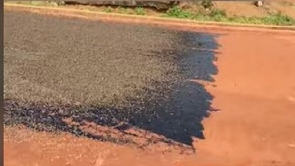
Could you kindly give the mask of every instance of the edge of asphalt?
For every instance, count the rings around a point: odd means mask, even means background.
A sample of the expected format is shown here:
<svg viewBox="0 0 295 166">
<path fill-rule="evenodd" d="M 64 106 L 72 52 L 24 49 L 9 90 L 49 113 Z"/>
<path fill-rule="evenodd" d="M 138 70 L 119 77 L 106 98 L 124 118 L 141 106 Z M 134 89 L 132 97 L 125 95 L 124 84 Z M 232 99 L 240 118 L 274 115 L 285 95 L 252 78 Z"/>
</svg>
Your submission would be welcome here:
<svg viewBox="0 0 295 166">
<path fill-rule="evenodd" d="M 186 30 L 195 30 L 191 28 L 197 28 L 205 30 L 221 30 L 252 31 L 275 32 L 288 32 L 295 33 L 295 26 L 271 26 L 267 25 L 247 24 L 230 23 L 212 22 L 205 21 L 205 22 L 200 21 L 183 19 L 162 17 L 152 16 L 148 16 L 132 15 L 116 13 L 108 13 L 96 11 L 92 11 L 80 9 L 73 9 L 62 7 L 57 7 L 37 6 L 18 4 L 12 4 L 4 3 L 4 8 L 11 8 L 23 10 L 31 11 L 44 14 L 75 17 L 93 20 L 108 21 L 131 23 L 151 24 L 163 26 L 183 28 L 189 28 Z"/>
</svg>

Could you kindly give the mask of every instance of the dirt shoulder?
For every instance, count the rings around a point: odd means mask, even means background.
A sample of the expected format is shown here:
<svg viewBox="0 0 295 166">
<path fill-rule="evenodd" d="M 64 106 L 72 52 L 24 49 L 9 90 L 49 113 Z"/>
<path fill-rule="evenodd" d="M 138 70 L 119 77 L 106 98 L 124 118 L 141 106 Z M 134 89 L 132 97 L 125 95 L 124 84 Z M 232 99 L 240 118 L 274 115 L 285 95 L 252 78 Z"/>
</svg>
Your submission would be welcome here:
<svg viewBox="0 0 295 166">
<path fill-rule="evenodd" d="M 216 8 L 222 9 L 226 10 L 229 15 L 238 15 L 247 17 L 254 16 L 266 16 L 267 12 L 272 12 L 279 11 L 292 17 L 295 18 L 295 13 L 294 8 L 295 10 L 294 2 L 291 0 L 273 0 L 269 1 L 265 1 L 265 2 L 264 6 L 260 7 L 256 7 L 253 3 L 254 2 L 229 2 L 231 1 L 223 2 L 214 2 Z"/>
</svg>

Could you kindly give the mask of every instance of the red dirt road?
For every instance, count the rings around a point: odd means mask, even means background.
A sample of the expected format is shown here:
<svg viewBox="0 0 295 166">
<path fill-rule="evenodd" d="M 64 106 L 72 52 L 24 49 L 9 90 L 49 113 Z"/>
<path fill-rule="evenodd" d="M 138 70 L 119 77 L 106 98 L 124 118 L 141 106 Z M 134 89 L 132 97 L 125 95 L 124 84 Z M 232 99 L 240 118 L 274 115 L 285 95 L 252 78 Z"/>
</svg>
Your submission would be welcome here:
<svg viewBox="0 0 295 166">
<path fill-rule="evenodd" d="M 59 166 L 74 165 L 112 166 L 131 165 L 142 166 L 146 165 L 165 166 L 193 166 L 197 165 L 238 166 L 295 166 L 295 144 L 295 67 L 295 39 L 294 34 L 280 33 L 246 32 L 239 31 L 225 32 L 217 40 L 220 45 L 217 64 L 219 73 L 215 76 L 216 82 L 214 87 L 208 85 L 207 89 L 214 96 L 213 107 L 219 109 L 203 122 L 205 130 L 205 139 L 194 143 L 197 154 L 179 154 L 178 152 L 160 153 L 159 149 L 146 151 L 124 145 L 120 146 L 109 143 L 94 141 L 84 138 L 77 138 L 67 134 L 55 135 L 44 133 L 39 133 L 25 129 L 5 129 L 4 152 L 5 166 L 36 166 L 40 165 L 45 166 L 54 165 Z"/>
<path fill-rule="evenodd" d="M 221 160 L 226 160 L 230 163 L 241 163 L 245 162 L 245 165 L 266 165 L 271 163 L 279 165 L 295 165 L 295 131 L 295 123 L 294 119 L 295 115 L 295 68 L 294 64 L 295 60 L 295 39 L 293 35 L 280 35 L 257 33 L 233 32 L 235 33 L 228 33 L 219 39 L 219 42 L 222 46 L 217 64 L 220 73 L 216 77 L 216 83 L 217 87 L 208 89 L 215 97 L 213 103 L 214 107 L 218 108 L 222 111 L 213 114 L 211 118 L 205 120 L 204 124 L 205 126 L 206 139 L 196 145 L 201 152 L 208 152 L 207 156 L 209 163 L 213 160 L 209 156 L 220 156 Z"/>
</svg>

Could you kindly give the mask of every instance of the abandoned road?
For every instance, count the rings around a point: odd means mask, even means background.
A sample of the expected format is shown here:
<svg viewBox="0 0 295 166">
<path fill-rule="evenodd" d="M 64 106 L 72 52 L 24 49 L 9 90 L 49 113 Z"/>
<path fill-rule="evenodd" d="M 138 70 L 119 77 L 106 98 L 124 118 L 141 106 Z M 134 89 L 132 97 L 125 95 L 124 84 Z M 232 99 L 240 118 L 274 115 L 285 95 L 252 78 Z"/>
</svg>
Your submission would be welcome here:
<svg viewBox="0 0 295 166">
<path fill-rule="evenodd" d="M 86 18 L 68 18 L 21 11 L 11 8 L 5 9 L 4 20 L 4 75 L 5 103 L 4 157 L 6 166 L 17 166 L 38 165 L 47 166 L 82 165 L 105 166 L 127 165 L 184 166 L 204 165 L 229 166 L 295 166 L 295 64 L 295 34 L 246 31 L 214 31 L 198 29 L 182 30 L 144 25 L 94 21 Z"/>
</svg>

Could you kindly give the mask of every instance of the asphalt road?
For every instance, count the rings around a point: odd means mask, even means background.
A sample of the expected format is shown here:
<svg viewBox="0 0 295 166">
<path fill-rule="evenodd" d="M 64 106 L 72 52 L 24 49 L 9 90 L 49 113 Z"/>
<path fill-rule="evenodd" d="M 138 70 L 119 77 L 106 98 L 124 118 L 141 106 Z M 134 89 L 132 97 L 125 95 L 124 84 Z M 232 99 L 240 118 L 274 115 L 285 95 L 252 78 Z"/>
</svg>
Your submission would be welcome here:
<svg viewBox="0 0 295 166">
<path fill-rule="evenodd" d="M 208 81 L 213 81 L 211 75 L 216 74 L 217 70 L 213 63 L 216 57 L 214 51 L 217 47 L 214 34 L 184 32 L 149 26 L 126 24 L 110 23 L 80 19 L 48 16 L 18 11 L 5 11 L 4 18 L 4 49 L 5 55 L 4 59 L 5 77 L 5 125 L 21 124 L 34 129 L 45 131 L 63 131 L 102 140 L 112 140 L 109 136 L 105 137 L 84 131 L 78 125 L 72 126 L 61 119 L 70 118 L 81 126 L 85 120 L 101 126 L 114 127 L 121 131 L 135 127 L 160 135 L 171 142 L 190 145 L 192 136 L 203 138 L 203 127 L 201 123 L 203 118 L 209 116 L 211 95 L 198 83 L 187 81 L 189 79 L 198 79 Z M 132 140 L 124 140 L 115 142 L 132 142 Z M 151 138 L 150 142 L 157 142 Z"/>
</svg>

